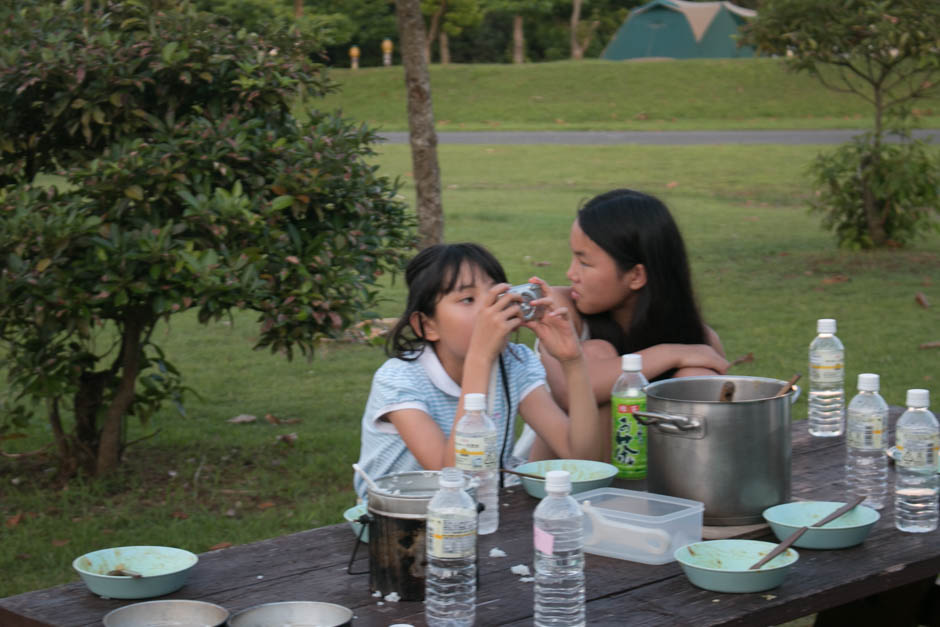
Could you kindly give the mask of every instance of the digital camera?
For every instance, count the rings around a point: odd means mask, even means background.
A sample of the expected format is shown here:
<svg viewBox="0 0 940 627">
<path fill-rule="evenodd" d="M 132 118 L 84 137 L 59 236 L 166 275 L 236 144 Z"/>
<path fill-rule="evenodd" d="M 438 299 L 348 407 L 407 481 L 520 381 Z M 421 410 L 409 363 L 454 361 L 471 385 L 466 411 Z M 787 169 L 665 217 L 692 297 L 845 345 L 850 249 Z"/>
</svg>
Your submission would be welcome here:
<svg viewBox="0 0 940 627">
<path fill-rule="evenodd" d="M 531 305 L 531 301 L 544 297 L 541 287 L 537 284 L 531 283 L 524 283 L 526 284 L 517 285 L 510 288 L 506 293 L 513 293 L 520 294 L 523 300 L 520 304 L 522 317 L 525 321 L 537 320 L 542 316 L 543 308 Z"/>
</svg>

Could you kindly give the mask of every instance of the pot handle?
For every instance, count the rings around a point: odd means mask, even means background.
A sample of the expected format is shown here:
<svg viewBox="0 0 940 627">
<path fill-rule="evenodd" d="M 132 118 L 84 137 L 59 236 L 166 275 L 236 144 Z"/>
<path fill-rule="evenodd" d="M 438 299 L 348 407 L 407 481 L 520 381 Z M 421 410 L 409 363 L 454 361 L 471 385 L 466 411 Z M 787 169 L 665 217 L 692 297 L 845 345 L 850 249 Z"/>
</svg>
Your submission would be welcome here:
<svg viewBox="0 0 940 627">
<path fill-rule="evenodd" d="M 588 501 L 584 501 L 581 505 L 581 509 L 584 514 L 591 522 L 591 531 L 589 536 L 585 538 L 585 543 L 595 544 L 606 541 L 620 545 L 625 545 L 649 554 L 662 555 L 669 549 L 671 542 L 670 535 L 661 529 L 650 529 L 637 526 L 626 523 L 609 520 Z"/>
<path fill-rule="evenodd" d="M 679 433 L 698 429 L 702 427 L 701 421 L 687 417 L 651 412 L 636 411 L 632 413 L 638 422 L 646 426 L 654 426 L 662 431 L 670 433 Z"/>
</svg>

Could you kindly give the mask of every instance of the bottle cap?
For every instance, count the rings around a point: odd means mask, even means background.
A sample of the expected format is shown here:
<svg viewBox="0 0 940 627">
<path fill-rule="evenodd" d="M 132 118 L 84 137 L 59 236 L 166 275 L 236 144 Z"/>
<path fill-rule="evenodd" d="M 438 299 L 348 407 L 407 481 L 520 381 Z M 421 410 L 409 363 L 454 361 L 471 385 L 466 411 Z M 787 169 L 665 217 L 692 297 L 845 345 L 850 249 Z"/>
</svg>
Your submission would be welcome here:
<svg viewBox="0 0 940 627">
<path fill-rule="evenodd" d="M 546 479 L 545 486 L 546 492 L 570 492 L 571 485 L 570 472 L 563 470 L 551 470 L 546 473 Z"/>
<path fill-rule="evenodd" d="M 880 387 L 880 378 L 878 374 L 866 373 L 858 374 L 858 382 L 857 386 L 859 391 L 878 392 Z"/>
<path fill-rule="evenodd" d="M 622 356 L 622 371 L 642 371 L 642 355 L 635 353 L 632 354 L 626 354 Z"/>
<path fill-rule="evenodd" d="M 438 483 L 441 488 L 450 488 L 463 487 L 465 482 L 464 476 L 462 471 L 454 467 L 446 467 L 441 470 Z"/>
<path fill-rule="evenodd" d="M 464 397 L 464 411 L 481 411 L 485 409 L 486 401 L 486 395 L 482 393 L 467 393 Z"/>
<path fill-rule="evenodd" d="M 824 318 L 817 321 L 817 333 L 821 333 L 834 334 L 837 327 L 835 319 Z"/>
<path fill-rule="evenodd" d="M 929 406 L 929 390 L 925 389 L 908 389 L 906 397 L 906 405 L 909 407 L 921 407 L 925 408 Z"/>
</svg>

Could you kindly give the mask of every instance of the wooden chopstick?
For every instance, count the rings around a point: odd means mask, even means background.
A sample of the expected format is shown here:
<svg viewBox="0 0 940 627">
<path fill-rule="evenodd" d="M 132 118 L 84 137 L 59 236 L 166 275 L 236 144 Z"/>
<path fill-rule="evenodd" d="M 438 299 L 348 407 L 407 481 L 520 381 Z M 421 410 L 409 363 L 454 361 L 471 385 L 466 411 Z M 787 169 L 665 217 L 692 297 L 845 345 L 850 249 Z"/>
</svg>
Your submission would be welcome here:
<svg viewBox="0 0 940 627">
<path fill-rule="evenodd" d="M 524 477 L 541 480 L 545 480 L 545 477 L 533 474 L 527 473 L 501 468 L 500 471 L 503 472 L 519 476 Z"/>
<path fill-rule="evenodd" d="M 758 569 L 788 548 L 804 533 L 811 527 L 803 526 L 792 534 L 779 544 L 765 556 L 760 560 L 748 569 L 753 570 Z M 838 518 L 857 506 L 864 500 L 865 496 L 857 496 L 822 519 L 810 526 L 813 527 L 820 527 Z"/>
<path fill-rule="evenodd" d="M 796 373 L 778 392 L 775 396 L 776 397 L 782 396 L 790 391 L 795 383 L 801 378 L 801 373 Z"/>
</svg>

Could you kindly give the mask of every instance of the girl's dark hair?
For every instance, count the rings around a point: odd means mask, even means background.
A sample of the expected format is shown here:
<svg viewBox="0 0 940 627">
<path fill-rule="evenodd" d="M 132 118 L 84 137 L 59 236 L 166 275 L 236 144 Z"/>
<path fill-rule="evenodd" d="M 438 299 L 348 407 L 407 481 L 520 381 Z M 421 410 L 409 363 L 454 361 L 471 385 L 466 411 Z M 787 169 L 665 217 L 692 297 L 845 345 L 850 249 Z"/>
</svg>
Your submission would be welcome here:
<svg viewBox="0 0 940 627">
<path fill-rule="evenodd" d="M 614 259 L 620 272 L 626 272 L 639 263 L 645 266 L 647 277 L 646 285 L 638 291 L 630 328 L 622 329 L 607 312 L 585 316 L 592 338 L 607 340 L 623 355 L 662 343 L 702 344 L 706 342 L 705 329 L 694 296 L 686 251 L 680 231 L 666 206 L 657 198 L 628 189 L 618 189 L 594 197 L 578 211 L 577 220 L 582 231 Z"/>
<path fill-rule="evenodd" d="M 418 312 L 430 317 L 434 315 L 436 306 L 442 296 L 456 289 L 461 267 L 465 263 L 487 275 L 497 283 L 506 282 L 506 275 L 501 265 L 491 253 L 482 246 L 471 243 L 433 245 L 420 251 L 406 266 L 405 277 L 408 293 L 405 311 L 389 334 L 385 348 L 388 356 L 406 360 L 415 360 L 426 344 L 421 329 L 413 329 L 410 324 L 411 314 Z"/>
</svg>

